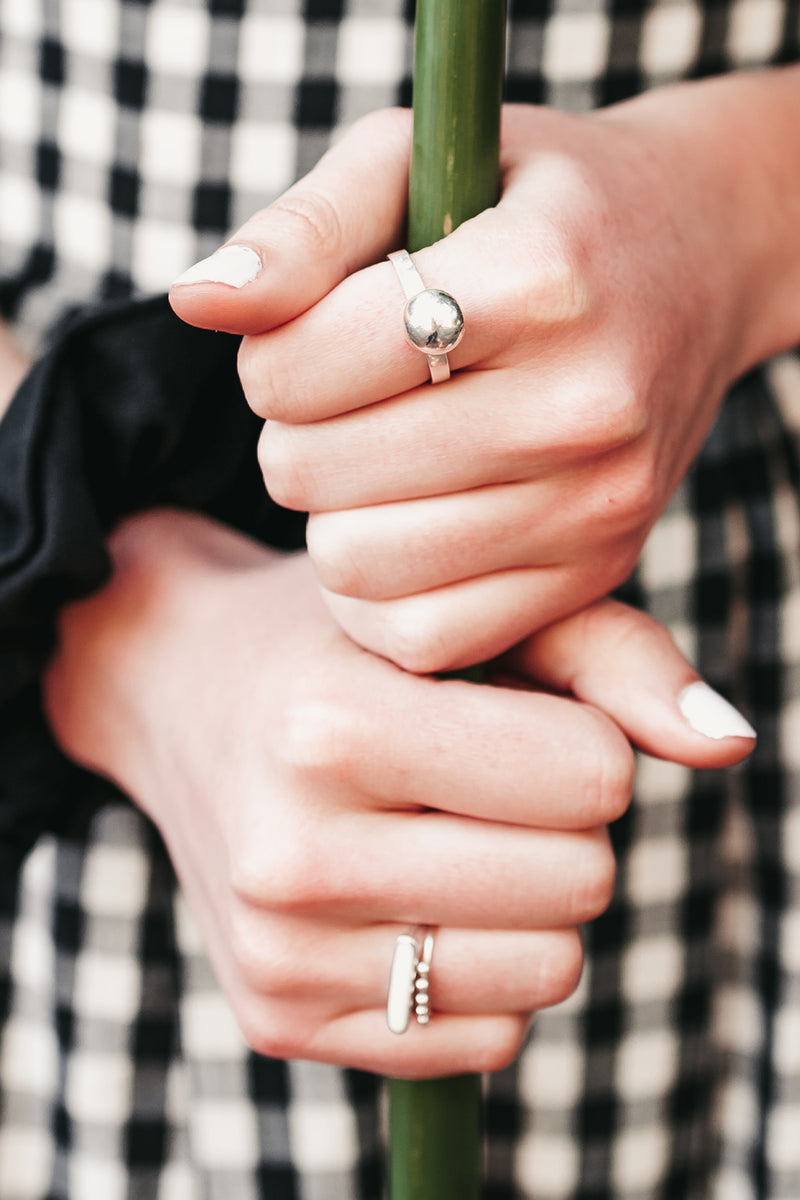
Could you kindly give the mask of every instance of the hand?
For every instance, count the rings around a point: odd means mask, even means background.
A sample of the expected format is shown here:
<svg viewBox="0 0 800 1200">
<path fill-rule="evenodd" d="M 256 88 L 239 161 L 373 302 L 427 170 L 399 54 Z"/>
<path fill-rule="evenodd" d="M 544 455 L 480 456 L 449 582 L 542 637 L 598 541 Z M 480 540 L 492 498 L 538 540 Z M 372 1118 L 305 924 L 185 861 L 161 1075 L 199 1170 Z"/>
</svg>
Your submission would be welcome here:
<svg viewBox="0 0 800 1200">
<path fill-rule="evenodd" d="M 415 256 L 423 280 L 453 293 L 465 311 L 467 336 L 451 357 L 456 376 L 445 385 L 429 386 L 425 359 L 404 342 L 401 325 L 404 297 L 389 263 L 358 270 L 400 244 L 409 138 L 408 113 L 380 113 L 357 127 L 299 186 L 240 230 L 231 247 L 196 268 L 171 295 L 178 314 L 195 323 L 253 334 L 242 346 L 241 374 L 251 406 L 267 419 L 260 455 L 267 487 L 281 504 L 311 512 L 307 542 L 332 613 L 358 642 L 419 673 L 450 669 L 493 656 L 533 630 L 609 592 L 630 573 L 646 536 L 705 439 L 727 385 L 765 349 L 763 315 L 775 309 L 767 289 L 763 230 L 781 209 L 777 195 L 766 219 L 767 172 L 754 149 L 743 171 L 732 145 L 754 131 L 740 101 L 774 82 L 767 76 L 666 89 L 587 118 L 520 106 L 505 112 L 502 147 L 503 190 L 500 204 Z M 239 288 L 199 281 L 224 272 L 227 253 L 253 277 Z M 768 337 L 789 337 L 783 314 Z M 762 212 L 755 212 L 753 177 L 760 188 Z"/>
<path fill-rule="evenodd" d="M 665 632 L 648 618 L 609 602 L 536 637 L 498 666 L 503 687 L 415 677 L 356 647 L 329 617 L 306 556 L 281 557 L 205 519 L 171 512 L 154 512 L 128 521 L 112 537 L 116 574 L 105 590 L 63 612 L 60 647 L 44 683 L 47 709 L 57 737 L 71 757 L 115 779 L 159 825 L 202 930 L 216 971 L 250 1044 L 269 1055 L 321 1059 L 400 1076 L 494 1069 L 514 1057 L 532 1011 L 566 997 L 578 980 L 582 961 L 578 926 L 604 909 L 612 894 L 614 865 L 604 825 L 624 811 L 631 787 L 632 753 L 616 722 L 646 748 L 700 766 L 733 762 L 753 748 L 749 737 L 708 738 L 683 719 L 675 700 L 696 677 Z M 396 935 L 418 924 L 436 925 L 431 1026 L 396 1037 L 386 1029 L 383 1010 Z M 535 677 L 595 704 L 533 690 Z"/>
</svg>

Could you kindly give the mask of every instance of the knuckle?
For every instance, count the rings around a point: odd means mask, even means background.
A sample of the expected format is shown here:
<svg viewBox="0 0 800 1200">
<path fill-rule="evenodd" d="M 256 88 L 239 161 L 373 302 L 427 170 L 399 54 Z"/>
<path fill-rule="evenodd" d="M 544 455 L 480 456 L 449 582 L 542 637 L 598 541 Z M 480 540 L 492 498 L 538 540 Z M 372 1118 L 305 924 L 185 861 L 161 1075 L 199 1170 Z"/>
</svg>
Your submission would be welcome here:
<svg viewBox="0 0 800 1200">
<path fill-rule="evenodd" d="M 503 313 L 504 336 L 509 343 L 538 344 L 544 331 L 570 328 L 583 322 L 597 305 L 581 249 L 570 236 L 548 224 L 531 231 L 527 212 L 523 220 L 499 223 L 491 212 L 475 218 L 475 223 L 481 223 L 484 251 L 488 258 L 504 262 L 504 271 L 494 284 L 492 295 L 494 309 Z"/>
<path fill-rule="evenodd" d="M 261 990 L 264 984 L 265 974 L 265 951 L 262 933 L 258 928 L 251 906 L 234 897 L 234 909 L 229 928 L 230 950 L 239 975 L 249 989 Z"/>
<path fill-rule="evenodd" d="M 650 455 L 638 454 L 633 456 L 628 455 L 625 462 L 618 465 L 613 486 L 609 491 L 609 504 L 617 516 L 618 523 L 625 529 L 632 532 L 641 530 L 648 526 L 655 512 L 657 501 L 658 478 L 656 464 Z"/>
<path fill-rule="evenodd" d="M 341 218 L 338 210 L 327 195 L 313 186 L 309 178 L 288 191 L 271 205 L 271 209 L 289 217 L 296 223 L 299 235 L 303 239 L 307 252 L 314 256 L 330 259 L 338 256 L 344 241 Z"/>
<path fill-rule="evenodd" d="M 611 593 L 629 577 L 635 568 L 639 559 L 644 538 L 641 531 L 620 534 L 618 530 L 609 530 L 609 540 L 599 543 L 595 553 L 576 574 L 576 580 L 580 581 L 584 589 L 583 593 L 590 602 L 594 602 Z"/>
<path fill-rule="evenodd" d="M 626 381 L 615 377 L 603 378 L 609 373 L 599 364 L 591 361 L 579 374 L 567 380 L 559 397 L 560 410 L 565 414 L 565 430 L 570 444 L 577 453 L 595 457 L 626 449 L 642 438 L 647 428 L 648 416 L 646 404 L 639 390 Z M 612 498 L 616 495 L 618 462 L 614 460 L 614 470 L 609 474 L 608 493 Z"/>
<path fill-rule="evenodd" d="M 240 344 L 237 363 L 239 378 L 247 401 L 252 410 L 265 419 L 292 421 L 297 418 L 302 402 L 298 400 L 299 385 L 292 373 L 292 357 L 273 351 L 270 333 L 245 337 Z"/>
<path fill-rule="evenodd" d="M 607 833 L 605 829 L 584 836 L 583 851 L 580 855 L 574 878 L 573 897 L 574 920 L 579 924 L 595 919 L 606 910 L 613 896 L 616 874 L 616 862 Z"/>
<path fill-rule="evenodd" d="M 277 330 L 262 334 L 243 337 L 238 353 L 238 374 L 246 398 L 252 410 L 265 419 L 295 426 L 315 421 L 320 417 L 320 393 L 318 376 L 310 369 L 307 356 L 297 353 L 295 348 L 296 336 L 291 334 L 287 341 Z"/>
<path fill-rule="evenodd" d="M 623 448 L 643 439 L 649 424 L 649 407 L 645 390 L 626 373 L 619 372 L 607 379 L 598 390 L 595 406 L 596 419 L 600 422 L 605 433 L 606 449 Z"/>
<path fill-rule="evenodd" d="M 596 750 L 596 763 L 591 776 L 594 786 L 588 793 L 593 799 L 589 810 L 591 825 L 605 825 L 620 818 L 628 807 L 632 793 L 635 770 L 635 757 L 629 742 L 609 718 L 594 710 L 586 710 L 597 723 L 598 731 Z"/>
<path fill-rule="evenodd" d="M 555 1005 L 568 998 L 575 990 L 579 984 L 583 969 L 584 957 L 583 942 L 577 929 L 570 929 L 555 936 L 550 955 L 544 958 L 541 969 L 542 975 L 540 986 L 540 1007 Z"/>
<path fill-rule="evenodd" d="M 240 904 L 240 910 L 231 924 L 231 951 L 240 976 L 248 989 L 267 996 L 280 997 L 295 995 L 304 987 L 306 980 L 302 957 L 298 955 L 293 939 L 282 935 L 276 927 L 280 923 L 271 921 L 263 912 Z"/>
<path fill-rule="evenodd" d="M 563 201 L 557 212 L 542 210 L 538 217 L 532 217 L 527 209 L 518 215 L 515 234 L 515 259 L 524 269 L 527 298 L 524 305 L 530 328 L 569 327 L 583 322 L 598 310 L 603 294 L 596 280 L 605 277 L 597 268 L 598 247 L 593 232 L 597 218 L 593 203 L 587 203 L 585 182 L 579 169 L 565 159 L 558 164 L 551 162 L 551 186 L 562 193 Z M 521 256 L 519 248 L 528 248 Z"/>
<path fill-rule="evenodd" d="M 305 1057 L 310 1038 L 298 1022 L 296 1009 L 293 1016 L 284 1012 L 280 1005 L 272 1006 L 261 1001 L 241 1005 L 235 1015 L 243 1036 L 248 1045 L 255 1053 L 277 1059 L 287 1060 Z"/>
<path fill-rule="evenodd" d="M 476 1045 L 472 1059 L 468 1066 L 468 1070 L 489 1074 L 505 1069 L 516 1059 L 526 1034 L 527 1022 L 523 1016 L 509 1016 L 495 1019 L 491 1022 L 491 1032 L 485 1043 Z"/>
<path fill-rule="evenodd" d="M 264 339 L 259 336 L 247 336 L 242 338 L 237 355 L 237 367 L 239 378 L 247 403 L 256 414 L 265 419 L 268 414 L 270 396 L 269 369 L 269 356 L 263 353 Z"/>
<path fill-rule="evenodd" d="M 228 869 L 232 891 L 243 903 L 277 916 L 320 912 L 350 893 L 351 877 L 331 850 L 331 825 L 318 817 L 310 822 L 304 817 L 316 800 L 352 794 L 357 788 L 360 765 L 368 755 L 365 732 L 344 698 L 336 695 L 323 670 L 318 680 L 310 677 L 297 682 L 285 706 L 275 742 L 280 748 L 277 764 L 287 800 L 277 808 L 263 836 L 253 836 L 252 830 L 242 830 L 230 848 Z M 292 982 L 290 948 L 267 942 L 262 930 L 253 934 L 245 920 L 240 931 L 242 963 L 252 965 L 255 976 L 263 970 L 262 959 L 275 963 L 280 977 L 289 970 L 288 983 Z"/>
<path fill-rule="evenodd" d="M 602 179 L 586 160 L 579 162 L 566 155 L 552 157 L 544 167 L 539 163 L 535 168 L 541 185 L 545 170 L 549 195 L 556 201 L 545 206 L 536 247 L 543 298 L 550 301 L 549 311 L 562 322 L 580 321 L 598 310 L 606 291 L 607 270 L 604 265 L 607 254 L 609 226 L 613 210 Z"/>
<path fill-rule="evenodd" d="M 323 891 L 324 872 L 320 857 L 310 845 L 299 822 L 294 827 L 282 830 L 272 829 L 268 843 L 245 840 L 238 852 L 232 855 L 229 870 L 231 888 L 236 897 L 244 902 L 274 914 L 290 914 L 315 908 Z M 242 953 L 244 961 L 250 961 L 248 950 L 252 943 L 250 938 L 243 937 Z"/>
<path fill-rule="evenodd" d="M 401 601 L 387 602 L 384 611 L 383 651 L 386 657 L 407 672 L 418 675 L 429 675 L 452 669 L 455 665 L 452 646 L 435 613 L 423 611 L 418 604 Z"/>
<path fill-rule="evenodd" d="M 563 228 L 551 226 L 537 244 L 535 282 L 529 294 L 526 313 L 530 323 L 541 328 L 542 324 L 561 326 L 576 324 L 585 319 L 594 307 L 594 298 L 586 267 L 585 255 L 581 243 Z"/>
<path fill-rule="evenodd" d="M 353 785 L 355 769 L 365 750 L 360 724 L 351 708 L 327 678 L 323 669 L 296 683 L 285 709 L 281 725 L 283 765 L 291 775 L 305 783 L 311 780 L 326 783 Z"/>
<path fill-rule="evenodd" d="M 371 599 L 378 598 L 360 564 L 362 553 L 357 540 L 351 536 L 346 512 L 324 512 L 312 514 L 308 521 L 306 531 L 306 549 L 314 565 L 319 582 L 329 591 L 359 599 Z"/>
<path fill-rule="evenodd" d="M 652 496 L 657 477 L 653 457 L 647 451 L 647 434 L 650 420 L 647 403 L 636 389 L 613 379 L 606 381 L 607 371 L 594 354 L 548 384 L 548 407 L 553 416 L 547 431 L 547 443 L 553 454 L 572 463 L 590 463 L 593 469 L 595 484 L 586 499 L 596 507 L 597 517 L 605 523 L 626 514 L 628 504 L 635 515 Z M 522 418 L 515 434 L 520 461 L 528 466 L 541 460 L 542 430 L 538 405 L 520 392 Z"/>
<path fill-rule="evenodd" d="M 259 344 L 259 338 L 247 336 L 242 338 L 237 354 L 237 371 L 245 396 L 250 407 L 260 415 L 264 415 L 260 408 L 257 387 L 259 373 L 257 365 Z"/>
<path fill-rule="evenodd" d="M 265 485 L 271 497 L 283 507 L 300 511 L 307 511 L 314 499 L 310 482 L 311 477 L 308 465 L 296 451 L 296 431 L 289 426 L 273 421 L 268 421 L 261 433 L 258 445 L 258 459 Z"/>
</svg>

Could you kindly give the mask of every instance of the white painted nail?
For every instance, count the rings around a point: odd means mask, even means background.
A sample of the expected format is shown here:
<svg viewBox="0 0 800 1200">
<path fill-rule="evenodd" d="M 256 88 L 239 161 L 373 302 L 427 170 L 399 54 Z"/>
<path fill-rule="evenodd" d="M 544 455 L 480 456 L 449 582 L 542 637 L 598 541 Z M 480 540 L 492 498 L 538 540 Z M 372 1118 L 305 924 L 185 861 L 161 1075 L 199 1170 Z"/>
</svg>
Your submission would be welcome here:
<svg viewBox="0 0 800 1200">
<path fill-rule="evenodd" d="M 707 737 L 717 740 L 730 737 L 756 738 L 756 732 L 746 719 L 730 703 L 703 681 L 696 681 L 685 688 L 678 697 L 678 707 L 691 728 Z"/>
<path fill-rule="evenodd" d="M 173 281 L 173 287 L 199 283 L 220 283 L 236 288 L 240 288 L 255 279 L 261 269 L 261 261 L 255 250 L 246 245 L 233 244 L 222 247 L 210 256 L 193 265 Z"/>
</svg>

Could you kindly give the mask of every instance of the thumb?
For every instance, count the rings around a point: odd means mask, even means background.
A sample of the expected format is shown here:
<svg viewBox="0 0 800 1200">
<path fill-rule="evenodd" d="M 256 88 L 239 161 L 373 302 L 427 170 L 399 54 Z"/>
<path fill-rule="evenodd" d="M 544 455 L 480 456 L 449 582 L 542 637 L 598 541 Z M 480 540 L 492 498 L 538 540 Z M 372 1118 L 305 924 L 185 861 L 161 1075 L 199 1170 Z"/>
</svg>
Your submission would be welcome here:
<svg viewBox="0 0 800 1200">
<path fill-rule="evenodd" d="M 737 762 L 753 750 L 756 733 L 742 715 L 720 695 L 703 682 L 679 650 L 669 632 L 650 616 L 607 598 L 570 617 L 536 633 L 499 660 L 498 666 L 554 690 L 571 694 L 608 714 L 631 740 L 647 753 L 695 767 L 719 767 Z"/>
<path fill-rule="evenodd" d="M 256 214 L 211 256 L 189 268 L 171 285 L 170 302 L 177 315 L 191 325 L 242 334 L 260 333 L 284 323 L 312 306 L 353 271 L 376 261 L 401 243 L 407 203 L 408 170 L 411 140 L 411 115 L 408 110 L 392 109 L 373 113 L 356 123 L 311 172 L 268 207 Z"/>
</svg>

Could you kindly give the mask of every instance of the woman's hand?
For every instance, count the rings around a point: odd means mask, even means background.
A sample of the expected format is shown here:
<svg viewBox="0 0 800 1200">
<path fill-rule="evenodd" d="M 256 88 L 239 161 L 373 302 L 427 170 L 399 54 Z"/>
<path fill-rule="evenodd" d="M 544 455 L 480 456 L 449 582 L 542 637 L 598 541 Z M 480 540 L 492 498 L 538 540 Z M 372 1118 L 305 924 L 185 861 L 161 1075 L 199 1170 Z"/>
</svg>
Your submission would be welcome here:
<svg viewBox="0 0 800 1200">
<path fill-rule="evenodd" d="M 454 668 L 492 656 L 541 626 L 606 594 L 628 576 L 646 536 L 707 435 L 726 386 L 747 367 L 800 335 L 798 140 L 786 119 L 800 87 L 798 71 L 776 71 L 666 89 L 585 118 L 521 106 L 505 112 L 502 147 L 503 191 L 498 205 L 414 257 L 425 283 L 451 292 L 464 308 L 467 335 L 450 357 L 456 375 L 446 384 L 430 386 L 424 357 L 406 345 L 401 328 L 404 296 L 388 262 L 361 269 L 401 243 L 410 125 L 405 112 L 380 113 L 357 126 L 306 180 L 240 230 L 229 247 L 191 271 L 171 294 L 178 315 L 195 323 L 245 332 L 240 368 L 249 402 L 267 420 L 260 453 L 267 486 L 281 504 L 310 511 L 308 546 L 333 614 L 357 642 L 418 673 Z"/>
<path fill-rule="evenodd" d="M 697 677 L 659 625 L 619 605 L 606 602 L 529 640 L 497 666 L 497 687 L 415 677 L 353 645 L 328 614 L 306 556 L 281 557 L 202 517 L 162 511 L 128 520 L 112 537 L 115 577 L 100 593 L 63 611 L 60 647 L 45 679 L 46 708 L 61 746 L 76 760 L 116 780 L 159 825 L 232 1006 L 251 1045 L 265 1053 L 343 1063 L 395 1075 L 428 1075 L 495 1068 L 514 1057 L 532 1011 L 566 997 L 582 969 L 579 926 L 605 908 L 612 894 L 614 866 L 605 827 L 626 808 L 631 784 L 632 754 L 620 727 L 647 749 L 698 766 L 735 762 L 753 747 L 741 718 L 725 706 L 711 738 L 697 730 L 720 702 L 699 685 L 700 713 L 687 724 L 677 702 Z M 388 1032 L 383 1012 L 396 935 L 419 924 L 436 926 L 431 1024 L 398 1037 Z M 534 690 L 536 680 L 580 699 Z"/>
</svg>

